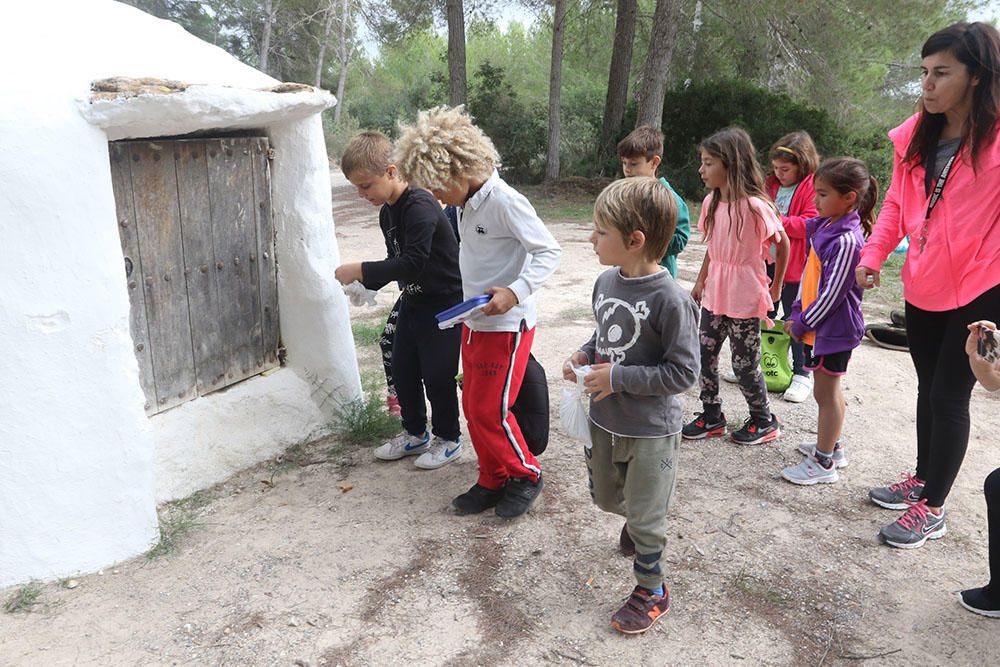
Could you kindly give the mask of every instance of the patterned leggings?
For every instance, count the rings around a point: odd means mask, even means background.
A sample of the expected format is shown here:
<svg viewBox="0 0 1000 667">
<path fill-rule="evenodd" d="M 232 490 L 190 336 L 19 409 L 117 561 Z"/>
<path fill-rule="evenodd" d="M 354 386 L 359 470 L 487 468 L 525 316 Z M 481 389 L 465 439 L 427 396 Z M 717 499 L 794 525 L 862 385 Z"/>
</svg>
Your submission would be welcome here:
<svg viewBox="0 0 1000 667">
<path fill-rule="evenodd" d="M 732 366 L 749 409 L 750 415 L 759 423 L 770 422 L 771 415 L 765 381 L 760 368 L 761 351 L 760 322 L 757 318 L 739 319 L 714 314 L 702 307 L 700 326 L 700 349 L 701 353 L 700 398 L 707 414 L 714 416 L 721 408 L 721 399 L 719 395 L 719 374 L 718 369 L 719 351 L 723 342 L 729 337 L 732 353 Z"/>
<path fill-rule="evenodd" d="M 389 312 L 386 323 L 379 340 L 388 393 L 394 396 L 396 395 L 396 390 L 392 372 L 392 354 L 398 317 L 402 295 L 396 301 Z"/>
</svg>

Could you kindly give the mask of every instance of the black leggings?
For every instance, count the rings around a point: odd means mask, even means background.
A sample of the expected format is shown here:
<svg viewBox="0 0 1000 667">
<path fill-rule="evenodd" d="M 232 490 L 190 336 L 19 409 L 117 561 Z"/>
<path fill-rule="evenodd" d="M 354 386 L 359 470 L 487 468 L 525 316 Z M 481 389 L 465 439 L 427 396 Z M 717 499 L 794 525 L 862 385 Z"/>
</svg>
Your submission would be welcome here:
<svg viewBox="0 0 1000 667">
<path fill-rule="evenodd" d="M 1000 600 L 1000 468 L 996 468 L 986 479 L 984 485 L 984 491 L 986 499 L 988 516 L 989 555 L 990 575 L 991 579 L 986 592 L 989 597 L 995 600 Z"/>
<path fill-rule="evenodd" d="M 964 347 L 968 332 L 967 325 L 977 320 L 995 319 L 1000 310 L 1000 285 L 992 288 L 965 306 L 949 311 L 925 311 L 906 302 L 906 328 L 910 355 L 918 377 L 918 393 L 916 414 L 917 440 L 916 476 L 926 482 L 922 495 L 929 506 L 938 507 L 943 505 L 962 464 L 967 449 L 970 426 L 969 407 L 971 392 L 975 382 Z"/>
</svg>

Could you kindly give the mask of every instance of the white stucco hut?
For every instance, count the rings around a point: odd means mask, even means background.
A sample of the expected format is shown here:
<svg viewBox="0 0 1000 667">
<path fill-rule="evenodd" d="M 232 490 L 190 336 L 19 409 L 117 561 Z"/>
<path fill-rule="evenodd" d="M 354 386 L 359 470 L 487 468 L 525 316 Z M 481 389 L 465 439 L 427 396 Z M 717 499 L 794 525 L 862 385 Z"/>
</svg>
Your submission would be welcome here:
<svg viewBox="0 0 1000 667">
<path fill-rule="evenodd" d="M 360 396 L 360 384 L 344 294 L 331 275 L 339 260 L 331 214 L 329 169 L 319 113 L 335 102 L 327 92 L 305 87 L 271 93 L 278 82 L 167 22 L 111 0 L 66 0 L 54 3 L 18 3 L 5 9 L 5 38 L 0 43 L 0 62 L 5 63 L 0 102 L 0 337 L 4 350 L 0 376 L 0 586 L 93 570 L 147 550 L 158 539 L 156 503 L 185 496 L 255 462 L 329 429 L 338 401 Z M 147 77 L 161 81 L 119 81 L 94 94 L 91 83 L 111 77 Z"/>
</svg>

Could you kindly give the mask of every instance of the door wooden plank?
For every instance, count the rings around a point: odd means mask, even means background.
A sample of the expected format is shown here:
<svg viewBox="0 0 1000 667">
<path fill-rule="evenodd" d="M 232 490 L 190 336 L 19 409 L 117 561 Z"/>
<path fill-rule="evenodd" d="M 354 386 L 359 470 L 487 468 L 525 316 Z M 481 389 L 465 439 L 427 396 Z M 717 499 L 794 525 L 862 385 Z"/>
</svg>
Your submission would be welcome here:
<svg viewBox="0 0 1000 667">
<path fill-rule="evenodd" d="M 177 187 L 173 156 L 166 142 L 130 142 L 130 160 L 139 243 L 144 262 L 143 285 L 157 398 L 157 410 L 162 411 L 196 396 L 196 379 L 184 271 L 182 232 L 177 197 Z"/>
<path fill-rule="evenodd" d="M 208 142 L 183 140 L 172 142 L 175 160 L 180 220 L 182 224 L 186 282 L 198 395 L 202 396 L 227 385 L 222 332 L 217 319 L 221 301 L 216 277 L 207 156 Z"/>
<path fill-rule="evenodd" d="M 119 230 L 126 272 L 125 278 L 130 302 L 130 331 L 139 368 L 139 381 L 146 399 L 145 408 L 147 415 L 157 412 L 157 404 L 151 348 L 149 344 L 143 283 L 142 261 L 136 222 L 128 144 L 114 142 L 109 145 L 112 181 Z"/>
<path fill-rule="evenodd" d="M 267 368 L 278 366 L 279 327 L 277 281 L 277 267 L 274 249 L 274 233 L 271 204 L 269 145 L 267 137 L 259 137 L 251 141 L 251 153 L 253 160 L 253 182 L 258 222 L 257 247 L 256 255 L 259 274 L 262 332 L 263 365 Z"/>
<path fill-rule="evenodd" d="M 208 141 L 208 169 L 212 208 L 212 225 L 216 264 L 216 278 L 220 295 L 225 295 L 220 304 L 219 319 L 223 338 L 226 342 L 227 384 L 241 380 L 257 372 L 263 359 L 261 341 L 260 297 L 255 262 L 250 262 L 251 249 L 256 252 L 255 223 L 251 165 L 248 139 L 222 139 Z"/>
</svg>

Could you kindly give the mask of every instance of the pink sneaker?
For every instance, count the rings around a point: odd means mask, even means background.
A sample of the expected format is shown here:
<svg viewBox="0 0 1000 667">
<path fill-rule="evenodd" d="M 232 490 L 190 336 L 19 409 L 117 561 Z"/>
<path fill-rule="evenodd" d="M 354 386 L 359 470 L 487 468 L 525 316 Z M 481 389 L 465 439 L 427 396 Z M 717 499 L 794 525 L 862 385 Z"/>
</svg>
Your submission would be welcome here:
<svg viewBox="0 0 1000 667">
<path fill-rule="evenodd" d="M 401 416 L 401 408 L 397 396 L 394 394 L 387 394 L 386 403 L 387 401 L 387 409 L 390 414 L 397 417 Z"/>
</svg>

